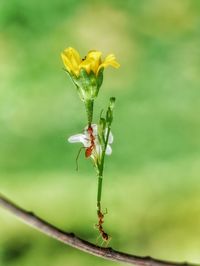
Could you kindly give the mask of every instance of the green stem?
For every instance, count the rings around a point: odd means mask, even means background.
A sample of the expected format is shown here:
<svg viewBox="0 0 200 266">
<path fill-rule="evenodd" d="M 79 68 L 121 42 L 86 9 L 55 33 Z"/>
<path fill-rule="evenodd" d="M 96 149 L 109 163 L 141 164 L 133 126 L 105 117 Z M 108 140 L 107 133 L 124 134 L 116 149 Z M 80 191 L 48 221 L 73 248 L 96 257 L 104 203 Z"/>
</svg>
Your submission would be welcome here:
<svg viewBox="0 0 200 266">
<path fill-rule="evenodd" d="M 110 127 L 109 125 L 106 137 L 105 144 L 103 148 L 102 153 L 101 162 L 99 166 L 98 180 L 98 184 L 97 201 L 97 212 L 100 211 L 101 211 L 101 198 L 102 192 L 103 176 L 104 164 L 106 148 L 108 143 L 108 140 L 110 132 Z"/>
<path fill-rule="evenodd" d="M 88 125 L 91 125 L 93 117 L 93 112 L 94 100 L 87 100 L 86 102 L 85 100 L 85 105 L 87 116 L 88 121 Z"/>
<path fill-rule="evenodd" d="M 98 179 L 98 186 L 97 201 L 97 211 L 101 211 L 101 198 L 102 190 L 103 176 L 100 176 L 99 174 Z"/>
</svg>

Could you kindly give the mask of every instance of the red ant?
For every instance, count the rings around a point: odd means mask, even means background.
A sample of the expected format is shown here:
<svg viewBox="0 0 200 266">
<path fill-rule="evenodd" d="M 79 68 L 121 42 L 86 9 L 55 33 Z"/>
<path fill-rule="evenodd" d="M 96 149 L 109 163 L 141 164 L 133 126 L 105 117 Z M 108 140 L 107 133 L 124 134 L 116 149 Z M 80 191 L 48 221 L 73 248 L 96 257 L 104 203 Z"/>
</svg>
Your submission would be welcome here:
<svg viewBox="0 0 200 266">
<path fill-rule="evenodd" d="M 99 210 L 97 211 L 98 219 L 98 224 L 95 226 L 98 228 L 99 232 L 102 237 L 103 241 L 107 242 L 108 244 L 108 242 L 110 238 L 110 237 L 104 230 L 102 225 L 104 222 L 104 214 Z"/>
<path fill-rule="evenodd" d="M 91 156 L 93 151 L 95 147 L 95 138 L 93 134 L 93 129 L 91 125 L 89 125 L 87 131 L 89 135 L 90 145 L 90 146 L 86 148 L 87 147 L 81 147 L 77 155 L 76 160 L 76 168 L 78 172 L 78 159 L 83 148 L 84 150 L 85 148 L 85 157 L 88 158 Z"/>
<path fill-rule="evenodd" d="M 92 129 L 91 125 L 89 125 L 87 131 L 89 135 L 91 144 L 87 149 L 86 147 L 85 153 L 85 157 L 87 158 L 91 156 L 92 152 L 95 147 L 95 143 L 94 140 L 95 142 L 95 137 L 93 135 L 93 127 Z"/>
</svg>

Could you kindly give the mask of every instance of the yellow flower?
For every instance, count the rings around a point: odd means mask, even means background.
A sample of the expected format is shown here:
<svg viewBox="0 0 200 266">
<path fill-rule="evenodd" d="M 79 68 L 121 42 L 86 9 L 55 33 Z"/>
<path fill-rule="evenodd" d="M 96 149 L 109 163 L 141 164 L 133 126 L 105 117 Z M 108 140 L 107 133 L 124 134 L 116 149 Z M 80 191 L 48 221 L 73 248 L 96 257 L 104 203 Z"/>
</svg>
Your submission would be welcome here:
<svg viewBox="0 0 200 266">
<path fill-rule="evenodd" d="M 77 77 L 79 76 L 80 72 L 81 69 L 85 69 L 89 75 L 91 71 L 97 76 L 101 68 L 105 68 L 109 66 L 111 66 L 115 68 L 117 68 L 120 66 L 115 57 L 113 54 L 109 54 L 103 61 L 101 57 L 102 55 L 101 51 L 97 51 L 93 50 L 88 52 L 87 56 L 83 59 L 82 60 L 79 54 L 74 48 L 70 47 L 66 49 L 61 54 L 62 59 L 65 67 L 68 72 L 75 75 Z"/>
</svg>

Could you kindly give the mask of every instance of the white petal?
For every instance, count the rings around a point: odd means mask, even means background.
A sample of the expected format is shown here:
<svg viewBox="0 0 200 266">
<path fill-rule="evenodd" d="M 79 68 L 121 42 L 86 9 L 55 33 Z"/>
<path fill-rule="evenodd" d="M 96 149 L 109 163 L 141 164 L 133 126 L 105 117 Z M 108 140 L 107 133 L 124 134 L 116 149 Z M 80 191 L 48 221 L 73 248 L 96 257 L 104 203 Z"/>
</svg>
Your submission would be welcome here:
<svg viewBox="0 0 200 266">
<path fill-rule="evenodd" d="M 105 151 L 106 155 L 111 155 L 112 151 L 112 149 L 110 145 L 107 145 L 106 149 L 106 153 Z"/>
<path fill-rule="evenodd" d="M 79 142 L 84 143 L 82 144 L 86 147 L 88 147 L 88 141 L 85 135 L 83 134 L 75 134 L 77 135 L 70 136 L 68 139 L 69 142 L 72 143 L 77 143 Z"/>
<path fill-rule="evenodd" d="M 96 136 L 98 135 L 98 128 L 97 124 L 93 124 L 91 125 L 93 129 L 93 135 Z"/>
<path fill-rule="evenodd" d="M 113 138 L 114 140 L 113 134 L 110 132 L 109 136 L 108 141 L 109 144 L 113 143 Z"/>
<path fill-rule="evenodd" d="M 113 142 L 113 138 L 114 139 L 112 132 L 110 131 L 108 139 L 108 144 L 114 143 Z M 107 136 L 107 132 L 108 130 L 106 127 L 105 132 L 105 138 Z"/>
<path fill-rule="evenodd" d="M 97 156 L 100 156 L 102 152 L 102 149 L 100 145 L 98 144 L 95 145 L 95 146 L 97 154 L 99 155 Z"/>
</svg>

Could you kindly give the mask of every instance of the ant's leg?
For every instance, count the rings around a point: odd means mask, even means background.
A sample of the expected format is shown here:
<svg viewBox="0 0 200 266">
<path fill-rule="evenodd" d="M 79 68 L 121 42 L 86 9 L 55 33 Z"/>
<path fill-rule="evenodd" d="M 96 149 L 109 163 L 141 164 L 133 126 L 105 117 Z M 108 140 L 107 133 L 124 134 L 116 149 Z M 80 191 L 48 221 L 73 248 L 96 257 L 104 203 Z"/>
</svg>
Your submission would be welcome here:
<svg viewBox="0 0 200 266">
<path fill-rule="evenodd" d="M 78 152 L 76 159 L 76 171 L 78 171 L 78 160 L 82 150 L 83 149 L 86 147 L 81 147 Z"/>
<path fill-rule="evenodd" d="M 107 207 L 103 213 L 103 215 L 107 215 L 108 213 Z"/>
<path fill-rule="evenodd" d="M 100 232 L 99 234 L 96 238 L 96 246 L 98 246 L 98 242 L 101 236 Z"/>
<path fill-rule="evenodd" d="M 110 235 L 106 241 L 106 239 L 102 239 L 101 247 L 102 246 L 104 246 L 106 248 L 108 247 L 108 245 L 110 242 L 112 238 Z M 104 244 L 105 244 L 106 245 L 104 245 Z"/>
<path fill-rule="evenodd" d="M 103 239 L 101 243 L 101 247 L 103 247 L 105 242 L 107 242 Z"/>
<path fill-rule="evenodd" d="M 94 227 L 93 228 L 97 230 L 99 230 L 99 225 L 98 224 L 94 224 Z"/>
</svg>

